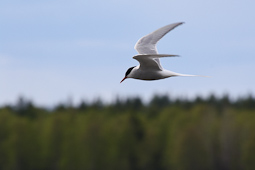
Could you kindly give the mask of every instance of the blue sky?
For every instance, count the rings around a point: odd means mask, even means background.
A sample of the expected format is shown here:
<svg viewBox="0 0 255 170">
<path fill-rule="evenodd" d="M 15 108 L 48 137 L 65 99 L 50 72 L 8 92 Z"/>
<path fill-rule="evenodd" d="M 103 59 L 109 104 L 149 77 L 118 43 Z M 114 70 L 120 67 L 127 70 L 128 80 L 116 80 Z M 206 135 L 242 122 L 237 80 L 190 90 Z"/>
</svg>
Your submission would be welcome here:
<svg viewBox="0 0 255 170">
<path fill-rule="evenodd" d="M 229 93 L 233 98 L 255 92 L 255 32 L 254 11 L 255 1 L 249 0 L 238 1 L 234 0 L 192 0 L 115 0 L 95 1 L 77 0 L 70 1 L 64 0 L 39 0 L 35 1 L 29 0 L 24 1 L 16 0 L 1 0 L 0 5 L 0 101 L 1 105 L 15 102 L 19 96 L 24 96 L 39 105 L 53 105 L 71 98 L 76 104 L 82 99 L 91 101 L 99 97 L 111 102 L 116 96 L 124 97 L 131 96 L 140 96 L 147 100 L 155 93 L 166 94 L 173 96 L 192 97 L 196 95 L 205 95 L 212 93 L 219 95 Z M 165 58 L 160 61 L 163 67 L 172 71 L 189 74 L 208 75 L 212 78 L 194 77 L 178 77 L 155 81 L 144 81 L 128 79 L 121 84 L 119 83 L 128 68 L 139 64 L 131 58 L 138 53 L 134 50 L 134 45 L 139 38 L 165 25 L 181 21 L 186 22 L 168 34 L 158 43 L 158 53 L 175 54 L 182 56 L 177 58 Z"/>
</svg>

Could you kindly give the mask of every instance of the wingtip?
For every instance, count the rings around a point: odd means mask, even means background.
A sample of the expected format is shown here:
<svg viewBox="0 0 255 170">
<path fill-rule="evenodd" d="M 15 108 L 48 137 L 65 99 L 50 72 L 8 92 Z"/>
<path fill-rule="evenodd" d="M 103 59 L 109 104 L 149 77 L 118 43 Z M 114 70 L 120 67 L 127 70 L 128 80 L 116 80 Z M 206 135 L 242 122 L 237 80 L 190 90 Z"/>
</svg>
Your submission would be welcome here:
<svg viewBox="0 0 255 170">
<path fill-rule="evenodd" d="M 185 22 L 176 22 L 180 24 L 179 25 L 185 24 Z"/>
<path fill-rule="evenodd" d="M 177 25 L 175 27 L 185 24 L 185 22 L 179 22 L 175 23 Z"/>
</svg>

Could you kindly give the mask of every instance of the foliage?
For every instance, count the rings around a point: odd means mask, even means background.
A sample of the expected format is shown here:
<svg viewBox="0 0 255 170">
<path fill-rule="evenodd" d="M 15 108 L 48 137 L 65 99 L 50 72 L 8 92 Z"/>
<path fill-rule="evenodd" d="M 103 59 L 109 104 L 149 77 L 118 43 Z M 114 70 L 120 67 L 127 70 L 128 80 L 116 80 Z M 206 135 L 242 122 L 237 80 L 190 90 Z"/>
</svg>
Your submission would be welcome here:
<svg viewBox="0 0 255 170">
<path fill-rule="evenodd" d="M 116 169 L 129 170 L 167 170 L 171 169 L 178 170 L 215 170 L 240 170 L 250 170 L 255 169 L 255 99 L 251 96 L 232 101 L 226 95 L 220 99 L 212 95 L 206 98 L 197 97 L 193 100 L 177 99 L 172 99 L 167 96 L 154 96 L 147 105 L 139 97 L 123 100 L 117 99 L 114 103 L 106 105 L 100 100 L 90 104 L 83 101 L 77 107 L 62 104 L 57 106 L 52 110 L 35 107 L 33 103 L 20 98 L 15 106 L 5 106 L 0 109 L 0 169 L 7 170 L 29 169 L 34 170 L 81 169 L 94 170 L 107 169 L 112 170 Z"/>
</svg>

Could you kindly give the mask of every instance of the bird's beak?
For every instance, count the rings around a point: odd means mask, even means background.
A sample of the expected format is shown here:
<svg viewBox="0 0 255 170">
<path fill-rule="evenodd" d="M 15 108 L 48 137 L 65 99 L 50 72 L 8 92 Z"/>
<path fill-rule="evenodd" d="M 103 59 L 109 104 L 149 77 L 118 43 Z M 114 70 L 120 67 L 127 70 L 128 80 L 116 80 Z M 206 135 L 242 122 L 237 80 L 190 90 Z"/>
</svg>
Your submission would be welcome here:
<svg viewBox="0 0 255 170">
<path fill-rule="evenodd" d="M 124 77 L 120 83 L 124 81 L 127 77 Z"/>
</svg>

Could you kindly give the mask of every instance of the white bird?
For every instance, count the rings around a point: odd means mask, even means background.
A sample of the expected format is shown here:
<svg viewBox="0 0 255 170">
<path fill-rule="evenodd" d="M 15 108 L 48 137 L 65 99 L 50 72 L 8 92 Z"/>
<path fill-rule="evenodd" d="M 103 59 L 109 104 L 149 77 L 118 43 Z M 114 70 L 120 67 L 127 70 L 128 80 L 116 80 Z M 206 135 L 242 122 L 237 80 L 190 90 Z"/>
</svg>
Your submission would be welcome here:
<svg viewBox="0 0 255 170">
<path fill-rule="evenodd" d="M 166 70 L 162 67 L 160 63 L 159 58 L 166 57 L 172 57 L 177 56 L 179 55 L 163 54 L 158 54 L 156 46 L 157 42 L 165 35 L 176 27 L 182 24 L 183 24 L 183 22 L 180 22 L 176 23 L 170 24 L 158 29 L 155 31 L 139 39 L 136 44 L 134 48 L 139 54 L 134 56 L 133 58 L 137 60 L 140 64 L 140 65 L 132 67 L 129 68 L 126 72 L 125 76 L 120 83 L 124 81 L 127 78 L 131 78 L 143 80 L 155 80 L 162 79 L 174 76 L 195 76 L 197 75 L 192 75 L 176 73 L 168 70 Z"/>
</svg>

